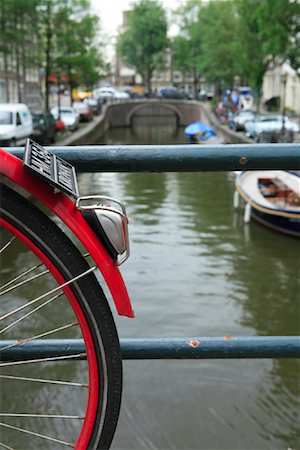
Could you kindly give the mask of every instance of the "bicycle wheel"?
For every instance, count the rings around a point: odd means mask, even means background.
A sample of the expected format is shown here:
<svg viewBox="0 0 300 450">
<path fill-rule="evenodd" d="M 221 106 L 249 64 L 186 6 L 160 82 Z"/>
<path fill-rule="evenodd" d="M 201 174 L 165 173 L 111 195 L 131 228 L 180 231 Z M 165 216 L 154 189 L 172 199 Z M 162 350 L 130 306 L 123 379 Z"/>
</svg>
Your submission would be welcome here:
<svg viewBox="0 0 300 450">
<path fill-rule="evenodd" d="M 68 339 L 79 338 L 83 339 L 85 359 L 81 353 L 74 357 L 50 357 L 38 355 L 28 361 L 7 362 L 2 357 L 0 378 L 2 399 L 1 428 L 0 448 L 24 448 L 29 449 L 60 448 L 66 445 L 82 449 L 108 449 L 112 440 L 119 415 L 122 383 L 122 369 L 119 342 L 113 318 L 107 302 L 93 271 L 80 252 L 55 223 L 27 200 L 8 187 L 1 184 L 0 218 L 1 222 L 1 310 L 0 333 L 3 340 L 14 340 L 13 344 L 1 346 L 0 356 L 17 347 L 20 352 L 28 342 L 41 342 L 36 339 Z M 16 275 L 20 267 L 21 273 Z"/>
</svg>

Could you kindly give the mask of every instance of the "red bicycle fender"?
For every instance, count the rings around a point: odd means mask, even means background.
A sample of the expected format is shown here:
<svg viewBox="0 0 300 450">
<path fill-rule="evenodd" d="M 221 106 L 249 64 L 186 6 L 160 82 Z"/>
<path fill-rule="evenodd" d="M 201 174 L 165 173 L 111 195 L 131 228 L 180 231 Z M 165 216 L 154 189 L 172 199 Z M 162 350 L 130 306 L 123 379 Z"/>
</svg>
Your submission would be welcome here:
<svg viewBox="0 0 300 450">
<path fill-rule="evenodd" d="M 0 148 L 0 173 L 4 175 L 14 183 L 21 187 L 39 200 L 61 219 L 80 241 L 90 254 L 101 272 L 105 280 L 113 298 L 118 314 L 133 318 L 134 314 L 125 284 L 119 269 L 115 265 L 112 259 L 103 245 L 90 227 L 85 221 L 80 211 L 76 209 L 75 204 L 70 200 L 68 196 L 61 192 L 56 194 L 53 188 L 32 174 L 24 168 L 20 159 Z"/>
</svg>

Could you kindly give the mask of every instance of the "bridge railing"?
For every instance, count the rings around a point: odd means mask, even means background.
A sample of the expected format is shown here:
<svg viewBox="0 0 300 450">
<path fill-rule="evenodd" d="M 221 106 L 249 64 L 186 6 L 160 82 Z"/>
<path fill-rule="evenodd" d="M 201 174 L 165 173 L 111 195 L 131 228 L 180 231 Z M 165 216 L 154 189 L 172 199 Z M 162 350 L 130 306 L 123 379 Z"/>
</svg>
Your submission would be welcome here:
<svg viewBox="0 0 300 450">
<path fill-rule="evenodd" d="M 204 145 L 170 145 L 100 146 L 50 147 L 51 151 L 72 164 L 81 172 L 139 172 L 144 171 L 165 172 L 224 171 L 279 169 L 277 170 L 300 170 L 300 144 L 277 144 L 244 145 L 220 145 L 216 146 Z M 229 358 L 300 358 L 300 336 L 269 336 L 265 337 L 257 336 L 245 337 L 223 336 L 221 337 L 190 337 L 174 339 L 159 338 L 153 339 L 127 339 L 121 340 L 121 344 L 123 359 L 180 359 Z M 43 356 L 61 356 L 81 353 L 81 341 L 38 340 L 34 342 L 28 342 L 22 346 L 22 355 L 19 356 L 17 347 L 2 352 L 2 357 L 7 360 L 13 360 Z M 14 154 L 22 158 L 23 148 L 8 149 Z"/>
</svg>

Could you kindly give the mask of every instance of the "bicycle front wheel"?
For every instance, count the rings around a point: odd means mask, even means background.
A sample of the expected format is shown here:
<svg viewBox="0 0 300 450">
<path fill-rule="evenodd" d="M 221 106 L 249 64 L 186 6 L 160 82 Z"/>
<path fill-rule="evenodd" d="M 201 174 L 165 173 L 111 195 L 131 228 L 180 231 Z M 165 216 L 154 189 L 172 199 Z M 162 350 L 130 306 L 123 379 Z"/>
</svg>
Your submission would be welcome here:
<svg viewBox="0 0 300 450">
<path fill-rule="evenodd" d="M 110 308 L 91 267 L 75 246 L 53 221 L 27 200 L 7 186 L 1 184 L 0 218 L 1 222 L 1 309 L 0 334 L 5 343 L 0 350 L 2 411 L 0 421 L 1 429 L 0 448 L 53 449 L 69 446 L 79 449 L 108 449 L 111 443 L 119 415 L 122 381 L 122 371 L 119 341 Z M 59 356 L 49 357 L 45 354 L 34 355 L 31 359 L 18 357 L 18 361 L 9 361 L 4 357 L 9 351 L 17 349 L 21 356 L 26 344 L 51 339 L 79 339 L 83 341 L 83 352 L 74 356 Z"/>
</svg>

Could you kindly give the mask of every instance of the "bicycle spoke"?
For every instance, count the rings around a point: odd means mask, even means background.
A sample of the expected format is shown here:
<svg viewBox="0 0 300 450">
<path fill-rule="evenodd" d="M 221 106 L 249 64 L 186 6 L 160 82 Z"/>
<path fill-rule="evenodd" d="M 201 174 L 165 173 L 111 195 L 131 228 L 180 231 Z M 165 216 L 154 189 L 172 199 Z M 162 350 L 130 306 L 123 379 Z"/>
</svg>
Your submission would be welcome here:
<svg viewBox="0 0 300 450">
<path fill-rule="evenodd" d="M 15 285 L 8 288 L 4 290 L 2 290 L 3 287 L 1 288 L 0 295 L 1 296 L 8 293 L 17 288 L 26 284 L 43 276 L 48 273 L 49 273 L 49 270 L 45 270 L 45 271 L 39 273 L 18 283 Z"/>
<path fill-rule="evenodd" d="M 12 237 L 0 250 L 0 254 L 8 248 L 16 238 L 17 237 Z"/>
<path fill-rule="evenodd" d="M 2 426 L 11 429 L 38 437 L 43 438 L 41 439 L 49 440 L 53 442 L 55 442 L 59 444 L 69 446 L 73 448 L 75 447 L 72 443 L 64 441 L 48 436 L 37 433 L 34 432 L 29 430 L 17 427 L 0 422 L 0 426 Z"/>
<path fill-rule="evenodd" d="M 81 274 L 64 283 L 34 299 L 24 305 L 21 306 L 0 317 L 0 321 L 1 321 L 26 308 L 40 300 L 41 300 L 49 295 L 54 293 L 67 286 L 88 274 L 92 272 L 97 268 L 94 266 L 89 269 Z"/>
<path fill-rule="evenodd" d="M 5 350 L 19 346 L 31 341 L 37 339 L 47 336 L 48 336 L 57 332 L 65 330 L 78 325 L 77 321 L 72 323 L 68 324 L 45 332 L 38 335 L 33 336 L 29 338 L 23 339 L 21 339 L 12 344 L 2 348 L 0 351 L 0 353 Z"/>
<path fill-rule="evenodd" d="M 17 276 L 10 280 L 0 287 L 0 295 L 2 295 L 4 289 L 5 289 L 10 285 L 14 283 L 24 276 L 28 275 L 28 274 L 42 266 L 44 265 L 41 263 L 36 265 L 35 265 Z M 91 255 L 88 253 L 86 253 L 82 255 L 85 259 Z M 43 272 L 44 273 L 49 273 L 48 269 L 47 271 Z"/>
<path fill-rule="evenodd" d="M 1 291 L 7 287 L 11 284 L 15 283 L 18 280 L 24 276 L 30 273 L 43 265 L 42 263 L 39 264 L 34 266 L 28 269 L 22 273 L 10 280 L 0 287 L 0 289 Z"/>
<path fill-rule="evenodd" d="M 45 414 L 39 414 L 15 413 L 0 413 L 0 417 L 21 417 L 40 418 L 50 418 L 57 419 L 80 420 L 84 420 L 84 416 L 63 415 Z"/>
<path fill-rule="evenodd" d="M 42 379 L 36 378 L 22 377 L 6 375 L 0 375 L 0 379 L 4 379 L 22 381 L 35 382 L 48 384 L 52 384 L 64 386 L 71 386 L 87 388 L 89 384 L 85 383 L 83 383 L 64 381 L 58 380 Z"/>
<path fill-rule="evenodd" d="M 7 445 L 2 442 L 0 442 L 0 448 L 3 447 L 4 449 L 11 450 L 15 450 L 13 448 Z"/>
<path fill-rule="evenodd" d="M 0 330 L 0 334 L 1 334 L 30 316 L 48 304 L 52 302 L 58 298 L 59 298 L 64 294 L 58 294 L 40 305 L 29 312 L 15 321 L 8 325 L 4 328 Z"/>
<path fill-rule="evenodd" d="M 71 360 L 76 360 L 86 358 L 86 353 L 81 353 L 72 355 L 64 356 L 47 358 L 43 358 L 30 360 L 21 361 L 11 362 L 0 363 L 0 367 L 5 367 L 9 366 L 22 365 L 31 363 L 50 362 L 56 361 Z"/>
<path fill-rule="evenodd" d="M 0 245 L 1 260 L 4 265 L 0 285 L 0 337 L 6 339 L 0 351 L 0 380 L 2 399 L 2 410 L 0 414 L 0 449 L 17 450 L 21 449 L 54 448 L 109 448 L 114 435 L 121 399 L 121 379 L 122 369 L 117 333 L 108 303 L 98 281 L 103 280 L 93 259 L 70 231 L 62 229 L 56 224 L 55 214 L 50 217 L 35 205 L 31 195 L 28 200 L 9 187 L 1 184 L 1 198 L 0 215 L 4 233 Z M 75 354 L 66 343 L 66 351 L 58 353 L 52 347 L 41 352 L 29 349 L 39 347 L 39 340 L 47 342 L 74 339 L 79 339 L 82 344 Z M 108 277 L 111 269 L 109 264 L 107 271 Z"/>
</svg>

